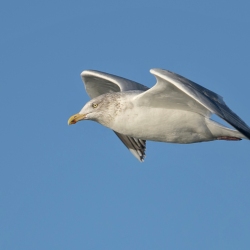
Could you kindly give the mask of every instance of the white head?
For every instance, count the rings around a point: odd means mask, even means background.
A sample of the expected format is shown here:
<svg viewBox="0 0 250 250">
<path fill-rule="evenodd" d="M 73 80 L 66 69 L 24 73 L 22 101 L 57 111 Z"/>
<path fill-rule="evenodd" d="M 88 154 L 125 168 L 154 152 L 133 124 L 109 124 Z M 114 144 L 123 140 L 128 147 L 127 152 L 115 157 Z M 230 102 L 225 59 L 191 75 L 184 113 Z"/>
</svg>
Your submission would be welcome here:
<svg viewBox="0 0 250 250">
<path fill-rule="evenodd" d="M 110 94 L 109 93 L 97 97 L 93 99 L 86 103 L 79 113 L 74 115 L 70 117 L 68 121 L 68 125 L 71 125 L 77 123 L 78 121 L 85 120 L 92 120 L 102 124 L 106 126 L 110 123 L 113 118 L 113 114 L 114 114 L 118 107 L 116 98 L 114 98 L 114 93 Z"/>
</svg>

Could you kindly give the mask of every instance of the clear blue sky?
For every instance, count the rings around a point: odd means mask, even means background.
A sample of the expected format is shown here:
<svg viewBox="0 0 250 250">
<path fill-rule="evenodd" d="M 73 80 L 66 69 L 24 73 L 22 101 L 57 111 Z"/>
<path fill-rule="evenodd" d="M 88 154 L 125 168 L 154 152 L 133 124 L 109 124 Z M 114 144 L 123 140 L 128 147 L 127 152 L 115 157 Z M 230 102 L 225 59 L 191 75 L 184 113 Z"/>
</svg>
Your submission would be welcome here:
<svg viewBox="0 0 250 250">
<path fill-rule="evenodd" d="M 196 0 L 154 1 L 47 1 L 23 1 L 2 1 L 0 11 L 0 108 L 1 112 L 0 201 L 0 250 L 76 249 L 129 250 L 175 249 L 182 250 L 221 250 L 250 249 L 250 203 L 249 199 L 250 183 L 250 142 L 214 142 L 189 145 L 177 145 L 162 143 L 148 142 L 146 162 L 140 164 L 111 131 L 93 122 L 82 122 L 69 127 L 66 122 L 70 116 L 79 111 L 89 99 L 80 78 L 80 73 L 86 69 L 95 69 L 132 79 L 150 87 L 156 83 L 148 69 L 157 67 L 172 70 L 222 95 L 227 104 L 246 122 L 250 125 L 249 100 L 250 82 L 249 76 L 250 56 L 250 1 L 200 1 Z"/>
</svg>

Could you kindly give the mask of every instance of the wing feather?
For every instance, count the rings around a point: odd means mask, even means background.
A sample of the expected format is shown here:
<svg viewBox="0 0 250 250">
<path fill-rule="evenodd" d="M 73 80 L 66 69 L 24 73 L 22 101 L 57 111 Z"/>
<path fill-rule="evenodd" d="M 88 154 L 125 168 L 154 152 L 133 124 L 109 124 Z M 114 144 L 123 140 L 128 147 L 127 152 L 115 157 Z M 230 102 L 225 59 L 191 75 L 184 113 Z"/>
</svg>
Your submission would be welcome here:
<svg viewBox="0 0 250 250">
<path fill-rule="evenodd" d="M 144 140 L 138 139 L 124 135 L 123 135 L 119 133 L 114 131 L 115 133 L 123 143 L 130 151 L 139 161 L 143 162 L 145 157 L 146 143 L 146 141 Z"/>
<path fill-rule="evenodd" d="M 111 92 L 120 92 L 134 90 L 144 90 L 145 92 L 149 88 L 145 86 L 136 82 L 117 76 L 98 71 L 92 70 L 86 70 L 81 73 L 81 77 L 84 83 L 86 91 L 91 98 L 94 98 L 100 95 Z"/>
<path fill-rule="evenodd" d="M 215 93 L 205 88 L 200 85 L 185 78 L 179 75 L 169 71 L 160 69 L 151 69 L 150 72 L 157 78 L 157 83 L 152 88 L 136 97 L 139 105 L 146 105 L 150 102 L 151 105 L 162 105 L 166 108 L 170 108 L 188 110 L 199 113 L 205 116 L 210 116 L 212 112 L 217 115 L 233 126 L 235 128 L 249 139 L 250 139 L 250 129 L 248 125 L 225 104 L 222 97 Z"/>
</svg>

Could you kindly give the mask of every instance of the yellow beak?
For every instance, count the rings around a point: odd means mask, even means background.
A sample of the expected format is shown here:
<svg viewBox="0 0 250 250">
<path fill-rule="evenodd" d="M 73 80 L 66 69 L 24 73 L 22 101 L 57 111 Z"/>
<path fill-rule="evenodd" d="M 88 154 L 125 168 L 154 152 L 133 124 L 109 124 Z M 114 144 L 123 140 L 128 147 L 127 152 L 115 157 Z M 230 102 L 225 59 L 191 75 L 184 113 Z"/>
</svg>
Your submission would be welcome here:
<svg viewBox="0 0 250 250">
<path fill-rule="evenodd" d="M 71 116 L 68 121 L 68 125 L 71 125 L 76 123 L 81 120 L 85 119 L 86 115 L 87 114 L 76 114 L 72 116 Z"/>
</svg>

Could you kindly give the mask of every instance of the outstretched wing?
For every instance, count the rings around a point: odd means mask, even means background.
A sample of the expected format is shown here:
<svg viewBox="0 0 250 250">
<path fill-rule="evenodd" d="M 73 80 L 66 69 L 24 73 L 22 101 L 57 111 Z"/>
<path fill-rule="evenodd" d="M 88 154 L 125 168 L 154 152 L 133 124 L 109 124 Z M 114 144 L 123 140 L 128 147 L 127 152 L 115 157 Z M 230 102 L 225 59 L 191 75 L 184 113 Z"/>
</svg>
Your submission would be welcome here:
<svg viewBox="0 0 250 250">
<path fill-rule="evenodd" d="M 145 157 L 146 144 L 146 140 L 137 139 L 132 137 L 127 136 L 114 131 L 115 133 L 123 143 L 130 151 L 139 161 L 143 162 Z"/>
<path fill-rule="evenodd" d="M 111 92 L 120 92 L 134 90 L 143 90 L 145 91 L 149 89 L 149 88 L 136 82 L 117 76 L 98 71 L 92 70 L 86 70 L 81 73 L 81 77 L 84 83 L 86 91 L 91 98 L 94 98 L 100 95 Z"/>
<path fill-rule="evenodd" d="M 86 91 L 91 98 L 94 98 L 100 95 L 111 92 L 120 92 L 134 90 L 141 90 L 145 91 L 149 89 L 149 88 L 136 82 L 120 77 L 98 71 L 90 70 L 86 70 L 81 73 L 81 77 L 84 83 Z M 114 131 L 117 136 L 136 158 L 142 162 L 144 160 L 146 147 L 146 141 L 144 140 L 138 139 L 120 134 Z"/>
<path fill-rule="evenodd" d="M 223 100 L 223 98 L 217 94 L 185 78 L 179 75 L 169 71 L 160 69 L 151 69 L 150 72 L 157 78 L 157 83 L 152 88 L 134 98 L 137 100 L 138 105 L 146 105 L 150 104 L 152 106 L 186 110 L 199 113 L 205 116 L 210 116 L 211 112 L 217 115 L 226 121 L 230 124 L 249 139 L 250 139 L 250 129 L 246 123 L 238 116 L 231 110 L 228 107 Z"/>
</svg>

